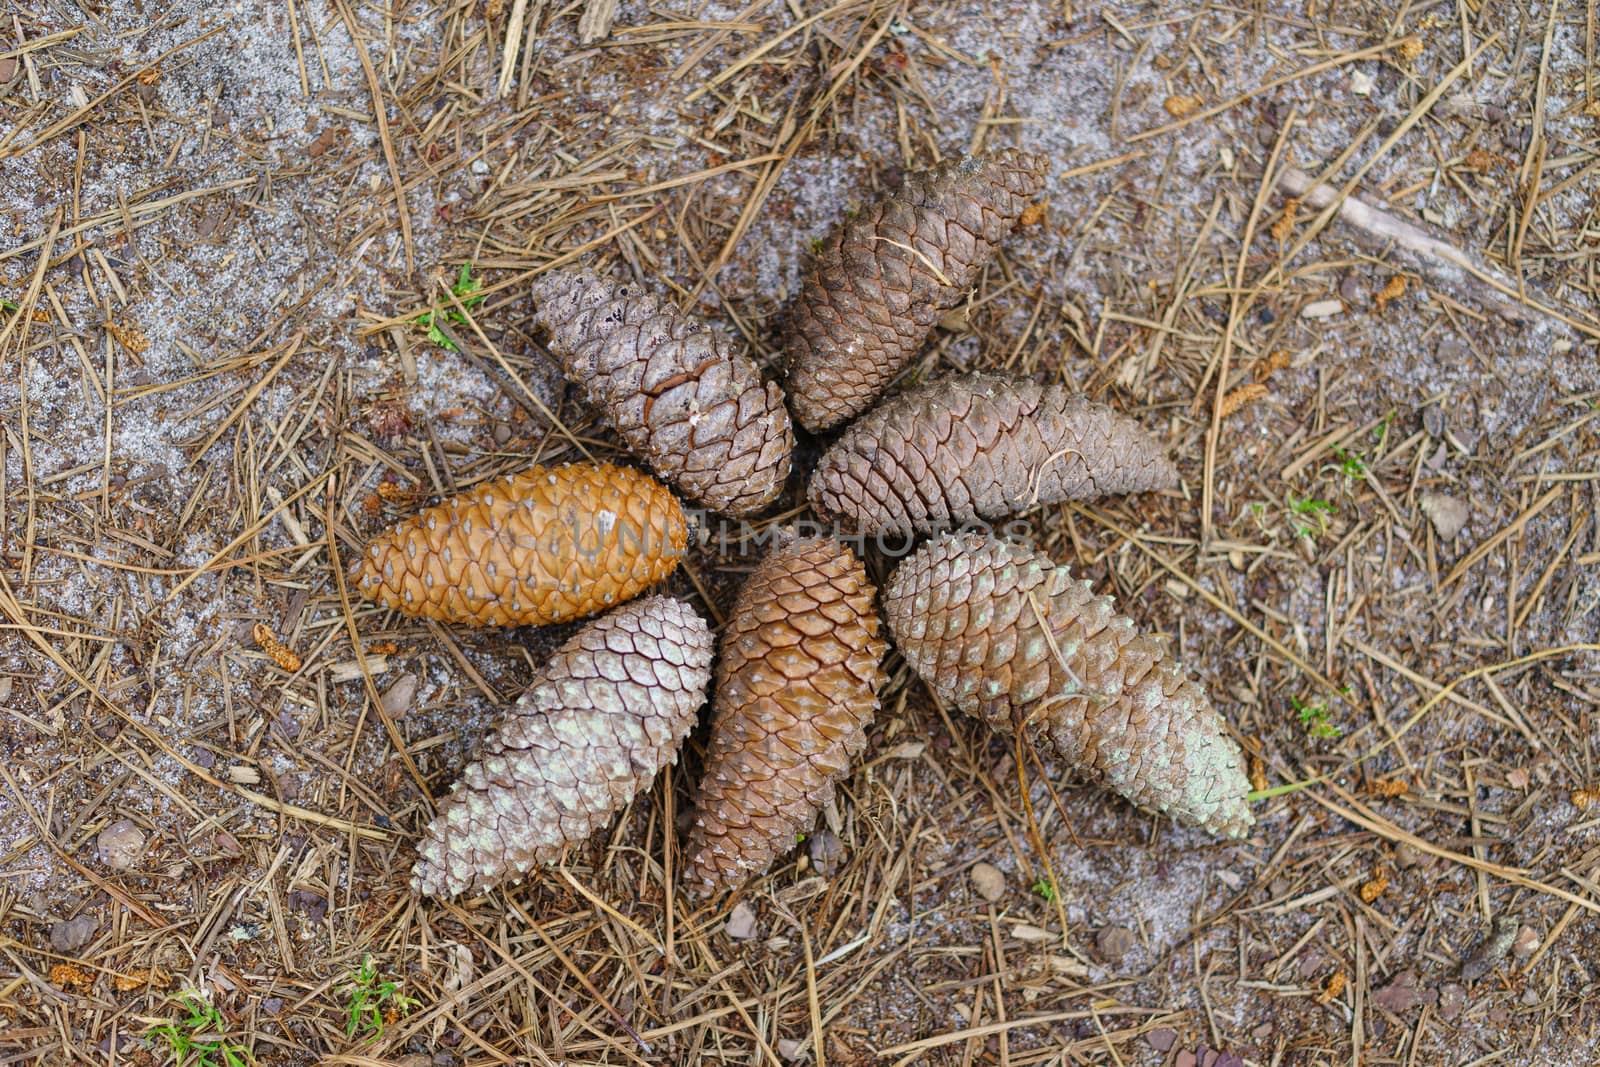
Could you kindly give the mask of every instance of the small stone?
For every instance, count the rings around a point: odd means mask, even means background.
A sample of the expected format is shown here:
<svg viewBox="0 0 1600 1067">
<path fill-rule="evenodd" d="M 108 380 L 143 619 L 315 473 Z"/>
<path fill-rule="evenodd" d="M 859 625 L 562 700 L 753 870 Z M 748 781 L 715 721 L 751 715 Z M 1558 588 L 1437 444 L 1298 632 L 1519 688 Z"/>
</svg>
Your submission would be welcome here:
<svg viewBox="0 0 1600 1067">
<path fill-rule="evenodd" d="M 1096 934 L 1096 950 L 1103 961 L 1110 963 L 1118 962 L 1134 948 L 1135 940 L 1133 933 L 1124 926 L 1105 926 Z"/>
<path fill-rule="evenodd" d="M 408 672 L 402 675 L 381 694 L 380 701 L 384 711 L 391 719 L 401 718 L 409 711 L 415 699 L 420 680 L 416 674 Z"/>
<path fill-rule="evenodd" d="M 283 997 L 273 996 L 262 999 L 261 1006 L 261 1010 L 267 1014 L 274 1015 L 281 1011 L 284 1005 L 284 1001 Z"/>
<path fill-rule="evenodd" d="M 1510 950 L 1522 924 L 1516 917 L 1502 916 L 1496 920 L 1490 933 L 1484 937 L 1463 963 L 1461 973 L 1463 981 L 1470 984 L 1493 972 Z"/>
<path fill-rule="evenodd" d="M 1006 894 L 1006 882 L 1003 873 L 996 867 L 986 862 L 981 862 L 974 865 L 969 874 L 975 891 L 986 901 L 997 902 Z"/>
<path fill-rule="evenodd" d="M 1177 1039 L 1177 1032 L 1170 1028 L 1158 1028 L 1146 1034 L 1146 1040 L 1155 1051 L 1164 1052 L 1170 1051 Z"/>
<path fill-rule="evenodd" d="M 757 920 L 754 911 L 745 902 L 738 902 L 733 908 L 724 929 L 729 937 L 737 941 L 749 940 L 758 936 Z"/>
<path fill-rule="evenodd" d="M 328 903 L 325 897 L 312 891 L 301 889 L 294 889 L 289 892 L 287 900 L 290 910 L 303 913 L 309 922 L 318 923 L 327 915 Z"/>
<path fill-rule="evenodd" d="M 1407 842 L 1402 842 L 1395 847 L 1394 856 L 1396 866 L 1403 870 L 1417 866 L 1424 859 L 1424 854 Z"/>
<path fill-rule="evenodd" d="M 843 844 L 832 831 L 824 827 L 812 834 L 807 840 L 808 856 L 816 872 L 825 877 L 833 877 L 842 865 L 846 856 L 846 850 Z"/>
<path fill-rule="evenodd" d="M 0 84 L 8 83 L 15 78 L 19 68 L 19 60 L 15 57 L 7 57 L 0 60 Z"/>
<path fill-rule="evenodd" d="M 804 1048 L 804 1042 L 791 1038 L 785 1038 L 777 1040 L 776 1047 L 779 1054 L 786 1062 L 798 1062 L 808 1058 Z"/>
<path fill-rule="evenodd" d="M 1452 1021 L 1458 1017 L 1465 1006 L 1467 997 L 1465 988 L 1459 984 L 1449 983 L 1440 988 L 1439 995 L 1439 1014 L 1445 1021 Z"/>
<path fill-rule="evenodd" d="M 1446 419 L 1442 409 L 1439 405 L 1435 404 L 1424 408 L 1422 415 L 1422 422 L 1425 430 L 1432 438 L 1443 438 L 1446 427 Z"/>
<path fill-rule="evenodd" d="M 1418 985 L 1418 975 L 1410 969 L 1401 972 L 1387 985 L 1374 994 L 1374 1001 L 1381 1007 L 1396 1014 L 1401 1014 L 1420 1003 L 1433 1000 L 1437 995 L 1433 991 L 1420 989 Z"/>
<path fill-rule="evenodd" d="M 400 1057 L 396 1062 L 396 1067 L 432 1067 L 432 1056 L 426 1053 L 410 1053 Z"/>
<path fill-rule="evenodd" d="M 99 925 L 95 917 L 85 914 L 72 919 L 60 921 L 53 924 L 50 933 L 51 946 L 55 951 L 63 953 L 72 953 L 90 942 Z"/>
<path fill-rule="evenodd" d="M 1431 521 L 1439 537 L 1446 542 L 1454 540 L 1469 519 L 1471 512 L 1470 506 L 1457 498 L 1444 494 L 1424 492 L 1419 500 L 1421 508 Z"/>
<path fill-rule="evenodd" d="M 1513 789 L 1526 790 L 1530 783 L 1530 774 L 1526 768 L 1519 767 L 1510 771 L 1507 775 L 1507 782 Z"/>
<path fill-rule="evenodd" d="M 1174 1059 L 1174 1067 L 1197 1067 L 1198 1061 L 1198 1057 L 1194 1052 L 1187 1050 L 1180 1050 Z"/>
<path fill-rule="evenodd" d="M 142 855 L 147 838 L 142 830 L 129 819 L 120 819 L 101 829 L 96 841 L 98 854 L 101 862 L 116 870 L 126 870 L 132 868 Z"/>
<path fill-rule="evenodd" d="M 1525 925 L 1520 927 L 1512 946 L 1512 952 L 1518 959 L 1527 960 L 1537 951 L 1541 944 L 1541 938 L 1538 932 Z"/>
<path fill-rule="evenodd" d="M 1351 73 L 1350 84 L 1350 90 L 1354 95 L 1363 96 L 1369 96 L 1373 90 L 1373 82 L 1371 76 L 1360 70 L 1356 70 Z"/>
<path fill-rule="evenodd" d="M 1219 1055 L 1213 1067 L 1244 1067 L 1244 1061 L 1240 1054 L 1233 1052 L 1227 1052 Z"/>
<path fill-rule="evenodd" d="M 1344 302 L 1338 299 L 1328 299 L 1308 304 L 1301 309 L 1301 317 L 1311 319 L 1328 318 L 1341 313 L 1344 309 Z"/>
</svg>

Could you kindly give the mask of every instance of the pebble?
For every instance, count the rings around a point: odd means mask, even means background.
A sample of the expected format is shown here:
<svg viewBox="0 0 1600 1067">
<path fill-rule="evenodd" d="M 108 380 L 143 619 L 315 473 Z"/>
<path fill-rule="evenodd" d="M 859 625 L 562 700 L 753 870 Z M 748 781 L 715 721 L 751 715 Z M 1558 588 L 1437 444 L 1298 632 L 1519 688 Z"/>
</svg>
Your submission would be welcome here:
<svg viewBox="0 0 1600 1067">
<path fill-rule="evenodd" d="M 1005 875 L 997 868 L 986 862 L 979 862 L 971 868 L 970 876 L 973 887 L 982 898 L 990 902 L 997 902 L 1005 895 L 1006 889 Z"/>
<path fill-rule="evenodd" d="M 756 915 L 747 903 L 739 902 L 733 908 L 725 927 L 725 931 L 729 937 L 735 940 L 749 940 L 758 936 L 758 931 Z"/>
<path fill-rule="evenodd" d="M 1133 949 L 1135 942 L 1134 934 L 1124 926 L 1105 926 L 1096 934 L 1096 950 L 1104 962 L 1113 963 L 1119 961 Z"/>
<path fill-rule="evenodd" d="M 1431 1001 L 1438 995 L 1431 990 L 1419 989 L 1417 973 L 1409 969 L 1402 971 L 1387 985 L 1374 994 L 1374 1001 L 1381 1007 L 1396 1014 L 1401 1014 L 1421 1003 Z"/>
<path fill-rule="evenodd" d="M 57 922 L 52 925 L 50 933 L 51 946 L 55 951 L 63 953 L 73 953 L 88 943 L 93 937 L 98 927 L 98 921 L 91 915 L 84 914 L 72 919 Z"/>
<path fill-rule="evenodd" d="M 1438 536 L 1446 542 L 1452 541 L 1460 532 L 1470 518 L 1471 510 L 1468 504 L 1448 494 L 1426 492 L 1421 495 L 1420 504 L 1422 510 L 1432 523 Z"/>
<path fill-rule="evenodd" d="M 804 1048 L 804 1042 L 791 1038 L 785 1038 L 777 1040 L 776 1047 L 779 1054 L 786 1062 L 797 1062 L 807 1058 Z"/>
<path fill-rule="evenodd" d="M 1155 1051 L 1168 1052 L 1175 1044 L 1177 1037 L 1176 1031 L 1170 1028 L 1159 1028 L 1149 1032 L 1146 1036 L 1146 1040 Z"/>
<path fill-rule="evenodd" d="M 1198 1059 L 1194 1052 L 1187 1050 L 1180 1050 L 1174 1059 L 1174 1067 L 1197 1067 Z"/>
<path fill-rule="evenodd" d="M 808 855 L 812 865 L 819 874 L 825 877 L 833 877 L 843 864 L 846 854 L 846 849 L 838 837 L 830 829 L 822 828 L 813 833 L 807 840 Z"/>
<path fill-rule="evenodd" d="M 408 672 L 400 676 L 381 694 L 380 701 L 384 711 L 392 720 L 403 717 L 410 709 L 415 699 L 419 685 L 419 679 L 416 674 Z"/>
<path fill-rule="evenodd" d="M 0 60 L 0 84 L 8 83 L 15 77 L 19 68 L 19 61 L 14 57 L 7 57 Z"/>
<path fill-rule="evenodd" d="M 1440 988 L 1439 995 L 1439 1014 L 1445 1021 L 1452 1021 L 1458 1017 L 1466 1004 L 1466 991 L 1464 987 L 1455 983 L 1449 983 Z"/>
<path fill-rule="evenodd" d="M 396 1062 L 397 1067 L 432 1067 L 432 1055 L 425 1053 L 410 1053 L 400 1057 Z"/>
<path fill-rule="evenodd" d="M 1395 864 L 1402 870 L 1409 869 L 1416 866 L 1423 861 L 1425 855 L 1409 843 L 1403 842 L 1395 847 L 1394 854 Z"/>
<path fill-rule="evenodd" d="M 1525 925 L 1520 927 L 1512 946 L 1512 952 L 1518 959 L 1527 960 L 1537 951 L 1541 944 L 1541 938 L 1538 932 Z"/>
<path fill-rule="evenodd" d="M 116 870 L 126 870 L 132 868 L 142 855 L 147 838 L 142 830 L 129 819 L 120 819 L 102 829 L 96 839 L 97 851 L 101 862 Z"/>
</svg>

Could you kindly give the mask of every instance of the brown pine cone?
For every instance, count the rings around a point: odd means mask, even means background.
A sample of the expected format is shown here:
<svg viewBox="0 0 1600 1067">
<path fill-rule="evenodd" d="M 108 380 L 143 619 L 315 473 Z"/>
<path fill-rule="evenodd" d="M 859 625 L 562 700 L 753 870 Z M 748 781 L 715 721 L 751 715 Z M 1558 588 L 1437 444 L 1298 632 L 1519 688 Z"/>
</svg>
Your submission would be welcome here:
<svg viewBox="0 0 1600 1067">
<path fill-rule="evenodd" d="M 673 573 L 687 545 L 687 519 L 680 505 L 667 489 L 641 472 L 608 464 L 576 463 L 553 467 L 538 466 L 515 475 L 486 482 L 426 510 L 375 539 L 351 567 L 351 579 L 361 595 L 407 615 L 454 623 L 506 626 L 563 622 L 583 617 L 629 600 Z"/>
<path fill-rule="evenodd" d="M 949 534 L 929 543 L 898 566 L 887 588 L 884 614 L 903 658 L 938 696 L 1010 735 L 1021 725 L 1038 746 L 1137 804 L 1223 836 L 1242 837 L 1253 823 L 1246 796 L 1249 788 L 1239 749 L 1201 687 L 1189 679 L 1154 636 L 1136 634 L 1132 620 L 1116 613 L 1113 602 L 1040 553 L 979 534 Z"/>
<path fill-rule="evenodd" d="M 822 458 L 808 489 L 811 502 L 820 514 L 837 517 L 861 533 L 903 536 L 915 531 L 925 533 L 978 519 L 999 519 L 1043 504 L 1168 487 L 1176 484 L 1178 474 L 1157 440 L 1130 418 L 1057 385 L 1041 386 L 1028 379 L 980 372 L 920 386 L 887 401 L 851 425 Z"/>
<path fill-rule="evenodd" d="M 419 894 L 444 897 L 520 879 L 536 864 L 555 862 L 567 847 L 581 843 L 649 785 L 662 767 L 675 762 L 681 741 L 693 727 L 709 682 L 713 643 L 708 627 L 694 610 L 674 597 L 652 596 L 624 606 L 584 627 L 555 653 L 444 799 L 420 846 L 411 886 Z"/>
<path fill-rule="evenodd" d="M 685 883 L 701 894 L 735 886 L 793 847 L 799 833 L 806 831 L 865 743 L 865 732 L 878 708 L 877 691 L 884 680 L 880 662 L 886 649 L 870 583 L 862 564 L 847 547 L 827 538 L 793 539 L 777 546 L 744 583 L 721 641 L 709 752 L 695 799 L 696 817 L 688 839 Z"/>
<path fill-rule="evenodd" d="M 897 194 L 868 208 L 834 232 L 806 270 L 789 325 L 787 389 L 796 420 L 811 432 L 829 429 L 863 412 L 919 350 L 941 314 L 958 304 L 1031 199 L 1043 190 L 1047 158 L 1004 148 L 986 155 L 953 158 L 927 171 L 910 173 Z"/>
<path fill-rule="evenodd" d="M 712 509 L 736 515 L 754 512 L 777 498 L 789 473 L 793 440 L 791 422 L 777 383 L 763 383 L 755 362 L 737 351 L 722 332 L 654 296 L 583 270 L 546 272 L 532 283 L 537 319 L 550 331 L 550 346 L 569 379 L 581 386 L 593 406 L 602 411 L 627 444 L 659 474 L 693 499 Z"/>
</svg>

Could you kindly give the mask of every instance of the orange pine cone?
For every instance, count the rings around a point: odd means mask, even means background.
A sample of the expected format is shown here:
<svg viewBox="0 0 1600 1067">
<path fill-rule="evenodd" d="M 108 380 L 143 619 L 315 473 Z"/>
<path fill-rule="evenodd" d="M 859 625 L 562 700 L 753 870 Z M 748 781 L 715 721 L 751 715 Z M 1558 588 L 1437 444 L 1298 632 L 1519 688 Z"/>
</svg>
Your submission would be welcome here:
<svg viewBox="0 0 1600 1067">
<path fill-rule="evenodd" d="M 721 641 L 710 748 L 695 800 L 696 818 L 688 840 L 685 879 L 692 893 L 707 893 L 736 886 L 747 877 L 766 870 L 810 825 L 865 744 L 865 732 L 878 708 L 877 692 L 884 680 L 881 663 L 885 650 L 872 586 L 860 561 L 843 545 L 827 538 L 793 539 L 776 547 L 744 583 Z"/>
<path fill-rule="evenodd" d="M 482 484 L 406 520 L 372 542 L 351 568 L 351 578 L 361 595 L 402 613 L 452 623 L 505 626 L 558 623 L 584 617 L 631 599 L 671 574 L 680 562 L 687 544 L 687 519 L 679 503 L 665 487 L 641 472 L 608 464 L 578 463 L 553 467 L 542 466 Z"/>
</svg>

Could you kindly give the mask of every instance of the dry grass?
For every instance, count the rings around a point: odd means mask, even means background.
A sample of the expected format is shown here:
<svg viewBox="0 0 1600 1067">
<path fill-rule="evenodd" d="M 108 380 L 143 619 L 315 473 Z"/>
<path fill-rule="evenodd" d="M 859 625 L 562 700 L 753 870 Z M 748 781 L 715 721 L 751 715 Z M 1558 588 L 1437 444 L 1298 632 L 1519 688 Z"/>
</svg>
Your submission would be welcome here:
<svg viewBox="0 0 1600 1067">
<path fill-rule="evenodd" d="M 14 224 L 0 244 L 0 522 L 0 1063 L 165 1062 L 150 1027 L 183 1015 L 172 994 L 196 989 L 219 1008 L 223 1041 L 272 1063 L 722 1063 L 1177 1064 L 1211 1049 L 1253 1063 L 1589 1063 L 1600 1024 L 1600 821 L 1592 805 L 1600 682 L 1600 439 L 1594 179 L 1600 152 L 1594 13 L 1554 4 L 1530 20 L 1506 4 L 1009 5 L 910 7 L 878 0 L 717 10 L 504 0 L 395 6 L 296 0 L 236 17 L 183 1 L 161 13 L 13 11 L 0 42 L 0 208 Z M 1260 827 L 1244 844 L 1219 844 L 1052 779 L 1037 761 L 934 703 L 896 656 L 869 754 L 804 847 L 733 900 L 692 908 L 671 877 L 700 743 L 605 834 L 529 885 L 449 906 L 409 898 L 411 842 L 477 740 L 561 633 L 473 633 L 402 621 L 349 598 L 341 567 L 368 535 L 429 499 L 541 460 L 620 455 L 615 442 L 554 380 L 519 296 L 530 275 L 576 259 L 606 261 L 721 317 L 772 364 L 781 308 L 807 245 L 842 213 L 937 154 L 1017 141 L 1055 156 L 1050 200 L 982 279 L 960 330 L 942 331 L 912 376 L 977 365 L 1066 378 L 1166 434 L 1185 475 L 1182 492 L 1035 513 L 1040 540 L 1179 647 L 1236 728 L 1258 775 Z M 372 1040 L 348 1034 L 349 984 L 366 957 L 418 1004 Z M 719 623 L 749 559 L 707 547 L 673 583 Z M 96 835 L 126 817 L 148 836 L 132 870 L 101 862 Z M 1466 503 L 1471 517 L 1452 541 L 1426 515 L 1430 493 Z M 1005 895 L 989 903 L 968 879 L 979 860 L 1005 872 Z M 451 294 L 462 261 L 484 281 L 482 303 Z M 433 308 L 454 353 L 429 342 L 414 320 Z M 755 937 L 728 935 L 734 904 L 753 910 Z M 233 59 L 278 55 L 270 73 Z"/>
</svg>

